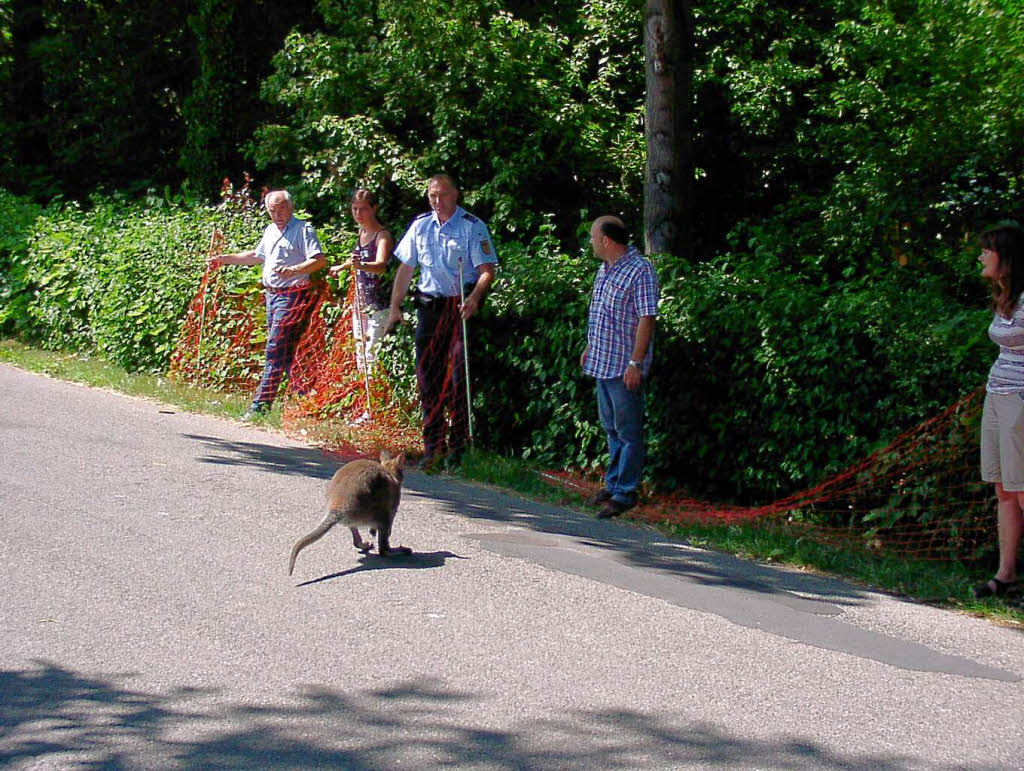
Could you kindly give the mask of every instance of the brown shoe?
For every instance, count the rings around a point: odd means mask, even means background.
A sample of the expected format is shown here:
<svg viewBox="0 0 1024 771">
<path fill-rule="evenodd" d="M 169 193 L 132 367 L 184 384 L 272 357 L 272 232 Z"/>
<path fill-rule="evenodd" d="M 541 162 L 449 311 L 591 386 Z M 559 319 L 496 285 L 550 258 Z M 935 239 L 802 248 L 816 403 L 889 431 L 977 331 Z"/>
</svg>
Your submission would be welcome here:
<svg viewBox="0 0 1024 771">
<path fill-rule="evenodd" d="M 601 489 L 599 492 L 587 499 L 587 505 L 600 506 L 612 498 L 612 493 L 606 489 Z"/>
<path fill-rule="evenodd" d="M 615 517 L 632 508 L 636 504 L 628 504 L 620 502 L 610 497 L 604 505 L 601 510 L 597 515 L 598 518 L 605 519 Z"/>
</svg>

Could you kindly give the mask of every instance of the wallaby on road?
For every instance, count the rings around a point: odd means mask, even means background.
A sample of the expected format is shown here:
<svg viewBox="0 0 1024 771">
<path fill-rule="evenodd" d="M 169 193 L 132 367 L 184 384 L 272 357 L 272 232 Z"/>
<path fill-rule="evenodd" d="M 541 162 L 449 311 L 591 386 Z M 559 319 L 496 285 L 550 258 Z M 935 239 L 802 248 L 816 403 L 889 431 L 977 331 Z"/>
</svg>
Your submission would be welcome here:
<svg viewBox="0 0 1024 771">
<path fill-rule="evenodd" d="M 292 574 L 297 556 L 301 550 L 318 540 L 335 525 L 341 523 L 350 526 L 354 547 L 365 554 L 373 549 L 373 543 L 362 541 L 358 528 L 369 526 L 371 536 L 377 536 L 379 555 L 384 556 L 411 554 L 411 549 L 403 546 L 391 547 L 389 541 L 393 523 L 400 499 L 405 457 L 404 452 L 393 458 L 386 450 L 381 452 L 380 462 L 367 459 L 354 460 L 341 467 L 334 475 L 329 484 L 327 494 L 327 515 L 312 532 L 296 541 L 290 553 L 288 575 Z"/>
</svg>

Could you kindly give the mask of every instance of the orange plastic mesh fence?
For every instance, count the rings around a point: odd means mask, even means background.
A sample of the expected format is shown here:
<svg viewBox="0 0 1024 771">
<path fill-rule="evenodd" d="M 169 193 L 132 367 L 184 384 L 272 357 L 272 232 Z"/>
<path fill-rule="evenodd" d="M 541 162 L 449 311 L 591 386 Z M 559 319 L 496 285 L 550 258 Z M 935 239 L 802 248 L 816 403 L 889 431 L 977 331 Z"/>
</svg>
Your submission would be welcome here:
<svg viewBox="0 0 1024 771">
<path fill-rule="evenodd" d="M 975 559 L 995 543 L 993 487 L 978 480 L 977 437 L 983 390 L 965 396 L 943 413 L 900 435 L 892 443 L 812 488 L 762 506 L 741 506 L 698 500 L 676 494 L 653 496 L 630 513 L 633 517 L 653 522 L 732 522 L 758 520 L 779 523 L 819 541 L 928 559 Z M 427 326 L 434 333 L 417 341 L 422 366 L 417 368 L 418 388 L 402 387 L 401 378 L 383 367 L 370 346 L 372 309 L 363 308 L 353 279 L 344 297 L 334 296 L 326 284 L 314 285 L 294 311 L 305 324 L 282 395 L 284 429 L 343 452 L 373 454 L 382 449 L 418 454 L 423 452 L 424 421 L 428 452 L 459 450 L 470 430 L 462 327 L 455 297 L 428 308 L 418 301 L 417 313 L 432 316 Z M 253 393 L 261 380 L 267 343 L 263 292 L 254 287 L 238 292 L 229 291 L 219 271 L 205 274 L 188 311 L 170 370 L 176 380 L 237 393 Z M 601 487 L 599 479 L 569 472 L 544 472 L 547 481 L 588 495 Z M 222 251 L 221 235 L 215 232 L 209 254 Z M 418 392 L 425 396 L 422 409 Z"/>
<path fill-rule="evenodd" d="M 676 494 L 656 496 L 637 507 L 630 516 L 654 523 L 727 523 L 758 520 L 783 524 L 788 531 L 802 532 L 817 541 L 873 551 L 883 551 L 916 558 L 974 560 L 990 550 L 995 542 L 995 503 L 992 485 L 979 480 L 977 436 L 984 390 L 972 392 L 937 416 L 901 434 L 893 442 L 816 486 L 762 506 L 740 506 L 698 500 Z M 588 495 L 600 489 L 601 482 L 560 471 L 543 475 L 551 482 Z"/>
<path fill-rule="evenodd" d="M 417 381 L 422 400 L 422 417 L 425 451 L 428 456 L 443 456 L 451 452 L 459 453 L 467 446 L 471 430 L 466 388 L 466 349 L 464 336 L 469 330 L 462 323 L 459 310 L 460 304 L 458 297 L 432 299 L 417 298 Z"/>
<path fill-rule="evenodd" d="M 308 290 L 296 294 L 295 303 L 275 330 L 279 339 L 268 339 L 264 290 L 252 285 L 236 292 L 228 288 L 221 270 L 206 272 L 188 309 L 169 371 L 174 380 L 233 393 L 257 393 L 268 354 L 275 342 L 282 348 L 294 348 L 281 354 L 291 361 L 283 384 L 271 380 L 265 387 L 265 396 L 283 400 L 282 421 L 285 430 L 314 439 L 328 447 L 373 454 L 382 449 L 418 454 L 423 451 L 420 404 L 412 388 L 401 398 L 393 387 L 395 379 L 377 360 L 377 346 L 371 346 L 373 312 L 360 302 L 358 283 L 350 279 L 345 295 L 336 297 L 326 283 L 316 283 Z M 461 412 L 444 410 L 455 394 L 465 398 L 461 385 L 461 335 L 454 335 L 451 324 L 440 324 L 435 335 L 425 341 L 423 355 L 428 361 L 441 363 L 430 368 L 431 377 L 423 382 L 437 404 L 429 411 L 430 425 L 446 435 Z M 215 230 L 208 254 L 223 252 L 223 236 Z M 295 344 L 281 338 L 299 333 Z M 383 320 L 377 312 L 375 320 L 378 330 Z M 446 364 L 449 351 L 456 366 Z"/>
</svg>

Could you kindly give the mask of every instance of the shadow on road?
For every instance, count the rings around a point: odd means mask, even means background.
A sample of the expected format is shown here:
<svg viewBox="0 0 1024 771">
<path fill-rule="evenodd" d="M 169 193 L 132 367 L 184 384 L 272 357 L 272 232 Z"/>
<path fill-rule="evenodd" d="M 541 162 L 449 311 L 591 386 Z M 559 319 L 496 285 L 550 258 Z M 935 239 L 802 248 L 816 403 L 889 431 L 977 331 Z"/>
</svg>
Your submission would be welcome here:
<svg viewBox="0 0 1024 771">
<path fill-rule="evenodd" d="M 80 767 L 325 767 L 353 769 L 408 767 L 468 766 L 504 769 L 682 767 L 714 768 L 743 766 L 828 769 L 908 767 L 914 760 L 891 754 L 840 756 L 805 736 L 765 742 L 737 737 L 711 723 L 682 720 L 671 715 L 624 710 L 568 711 L 548 720 L 521 720 L 502 729 L 473 724 L 473 708 L 494 697 L 484 689 L 475 693 L 452 691 L 429 677 L 350 694 L 310 685 L 270 703 L 228 701 L 216 692 L 182 688 L 159 694 L 118 684 L 132 676 L 97 677 L 76 673 L 39 660 L 32 669 L 0 671 L 0 765 L 30 762 Z"/>
<path fill-rule="evenodd" d="M 405 501 L 419 495 L 429 498 L 454 515 L 486 521 L 489 526 L 470 536 L 495 553 L 525 559 L 550 568 L 653 597 L 681 607 L 721 616 L 736 624 L 825 649 L 880 662 L 903 670 L 937 672 L 1018 683 L 1019 675 L 911 641 L 867 629 L 842 620 L 843 606 L 861 604 L 870 593 L 840 580 L 757 563 L 671 541 L 652 528 L 631 523 L 602 521 L 574 510 L 518 499 L 491 488 L 416 474 L 407 480 Z"/>
<path fill-rule="evenodd" d="M 301 587 L 319 583 L 355 573 L 365 571 L 422 569 L 443 567 L 447 559 L 467 559 L 449 551 L 440 551 L 436 552 L 415 552 L 409 555 L 404 555 L 389 557 L 383 557 L 373 554 L 367 554 L 360 557 L 358 566 L 346 570 L 303 582 L 297 585 Z"/>
<path fill-rule="evenodd" d="M 872 595 L 861 588 L 833 578 L 758 563 L 672 541 L 650 527 L 624 521 L 599 520 L 578 510 L 522 499 L 488 486 L 410 471 L 404 481 L 403 506 L 424 498 L 440 513 L 481 522 L 481 531 L 466 535 L 490 551 L 670 602 L 677 606 L 721 616 L 737 624 L 804 643 L 909 670 L 938 672 L 1016 682 L 1018 675 L 842 621 L 843 606 L 863 604 Z M 196 436 L 212 453 L 209 463 L 258 464 L 275 473 L 302 474 L 327 480 L 343 460 L 308 448 L 289 449 Z M 355 568 L 318 579 L 323 581 L 379 566 L 367 561 Z M 378 567 L 399 567 L 394 563 Z"/>
<path fill-rule="evenodd" d="M 865 594 L 860 588 L 829 577 L 776 568 L 716 552 L 692 548 L 674 541 L 650 527 L 625 520 L 603 520 L 574 509 L 521 499 L 487 486 L 454 481 L 448 478 L 411 474 L 406 477 L 405 487 L 409 493 L 422 495 L 439 501 L 450 513 L 479 520 L 513 525 L 543 534 L 568 537 L 581 547 L 608 554 L 635 567 L 674 574 L 705 586 L 739 589 L 767 594 L 795 591 L 812 595 L 827 595 L 832 602 L 855 601 Z"/>
<path fill-rule="evenodd" d="M 811 595 L 827 595 L 831 602 L 856 602 L 865 595 L 859 588 L 835 579 L 762 565 L 720 553 L 683 547 L 650 528 L 622 521 L 601 521 L 573 509 L 524 500 L 486 486 L 411 471 L 406 474 L 404 487 L 407 492 L 435 499 L 451 514 L 498 523 L 512 524 L 542 533 L 562 535 L 577 539 L 580 544 L 608 552 L 636 567 L 672 573 L 705 586 L 731 588 L 771 595 L 781 592 L 798 592 Z M 205 452 L 198 459 L 209 464 L 232 466 L 256 466 L 273 473 L 304 476 L 324 480 L 329 480 L 339 466 L 354 458 L 326 452 L 317 448 L 283 447 L 254 442 L 228 440 L 213 436 L 186 434 L 186 438 L 200 442 Z"/>
<path fill-rule="evenodd" d="M 494 522 L 512 524 L 539 532 L 570 536 L 591 547 L 612 552 L 636 566 L 675 573 L 707 586 L 721 586 L 771 594 L 781 591 L 797 591 L 810 594 L 827 594 L 834 601 L 846 598 L 853 601 L 864 594 L 857 587 L 826 577 L 780 570 L 715 552 L 691 549 L 682 554 L 679 546 L 649 528 L 623 522 L 600 521 L 572 509 L 524 500 L 485 486 L 409 471 L 403 484 L 407 492 L 435 499 L 451 514 Z M 326 452 L 317 448 L 283 447 L 253 442 L 232 441 L 213 436 L 186 434 L 186 438 L 202 443 L 205 452 L 198 460 L 211 464 L 233 466 L 257 466 L 274 473 L 305 476 L 329 480 L 339 466 L 354 458 Z"/>
<path fill-rule="evenodd" d="M 292 476 L 306 476 L 325 480 L 329 480 L 340 466 L 356 457 L 334 453 L 316 448 L 292 447 L 283 447 L 253 442 L 227 440 L 219 437 L 194 434 L 182 434 L 184 438 L 198 442 L 204 446 L 206 452 L 196 457 L 199 461 L 215 465 L 260 467 L 267 471 Z"/>
</svg>

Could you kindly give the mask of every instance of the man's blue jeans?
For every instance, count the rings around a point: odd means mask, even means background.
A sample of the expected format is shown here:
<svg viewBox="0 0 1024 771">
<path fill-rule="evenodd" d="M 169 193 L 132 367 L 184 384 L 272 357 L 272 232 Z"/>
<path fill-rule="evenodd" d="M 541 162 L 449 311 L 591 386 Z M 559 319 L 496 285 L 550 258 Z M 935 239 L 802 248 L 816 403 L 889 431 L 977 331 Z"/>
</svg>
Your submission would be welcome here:
<svg viewBox="0 0 1024 771">
<path fill-rule="evenodd" d="M 289 374 L 300 338 L 304 330 L 310 304 L 310 292 L 307 288 L 293 291 L 266 294 L 267 337 L 265 353 L 266 363 L 259 387 L 253 399 L 251 410 L 267 410 L 275 399 L 282 379 Z"/>
<path fill-rule="evenodd" d="M 644 424 L 644 400 L 642 387 L 634 391 L 629 391 L 621 378 L 597 379 L 597 395 L 599 419 L 607 435 L 610 459 L 605 476 L 605 487 L 616 501 L 628 505 L 635 503 L 645 458 L 643 422 Z"/>
</svg>

